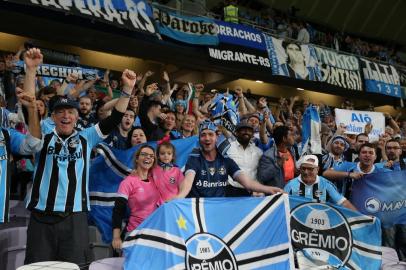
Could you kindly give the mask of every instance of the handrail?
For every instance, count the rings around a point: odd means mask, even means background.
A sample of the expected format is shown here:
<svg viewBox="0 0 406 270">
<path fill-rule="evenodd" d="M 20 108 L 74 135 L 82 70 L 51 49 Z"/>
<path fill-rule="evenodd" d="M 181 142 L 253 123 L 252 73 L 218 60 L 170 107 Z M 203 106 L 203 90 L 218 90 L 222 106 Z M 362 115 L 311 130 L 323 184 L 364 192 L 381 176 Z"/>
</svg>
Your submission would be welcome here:
<svg viewBox="0 0 406 270">
<path fill-rule="evenodd" d="M 205 18 L 221 20 L 222 16 L 218 14 L 211 12 L 206 11 L 206 14 L 215 15 L 211 17 L 196 13 L 190 11 L 180 10 L 175 8 L 160 4 L 156 2 L 148 1 L 153 6 L 160 7 L 166 9 L 168 9 L 176 13 L 180 12 L 187 15 Z M 282 37 L 276 33 L 275 29 L 269 28 L 255 24 L 255 22 L 248 20 L 244 18 L 239 18 L 242 24 L 250 26 L 256 29 L 276 38 L 282 38 L 288 41 L 298 42 L 297 40 L 290 38 L 286 37 Z M 312 43 L 308 43 L 309 45 L 313 45 L 324 49 L 336 51 L 342 54 L 353 56 L 360 57 L 376 62 L 388 65 L 391 65 L 400 69 L 406 69 L 406 66 L 397 63 L 395 64 L 390 64 L 389 61 L 385 61 L 373 59 L 369 57 L 355 54 L 340 50 L 337 50 L 317 44 Z"/>
</svg>

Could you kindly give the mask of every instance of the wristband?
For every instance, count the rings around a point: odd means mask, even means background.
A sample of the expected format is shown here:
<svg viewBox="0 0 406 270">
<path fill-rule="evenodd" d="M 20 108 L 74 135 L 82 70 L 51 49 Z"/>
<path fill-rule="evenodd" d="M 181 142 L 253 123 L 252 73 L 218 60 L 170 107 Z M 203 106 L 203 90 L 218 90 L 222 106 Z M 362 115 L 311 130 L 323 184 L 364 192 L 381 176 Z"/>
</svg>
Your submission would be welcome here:
<svg viewBox="0 0 406 270">
<path fill-rule="evenodd" d="M 131 94 L 129 94 L 123 91 L 121 91 L 121 97 L 126 97 L 130 98 L 131 96 Z"/>
</svg>

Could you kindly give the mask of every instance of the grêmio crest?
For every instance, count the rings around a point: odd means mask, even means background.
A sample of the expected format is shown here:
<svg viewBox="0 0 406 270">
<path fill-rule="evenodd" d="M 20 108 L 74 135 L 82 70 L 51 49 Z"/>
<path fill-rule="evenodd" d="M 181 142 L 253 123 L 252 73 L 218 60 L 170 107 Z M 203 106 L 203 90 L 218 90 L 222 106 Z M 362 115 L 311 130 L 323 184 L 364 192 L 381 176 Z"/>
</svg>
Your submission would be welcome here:
<svg viewBox="0 0 406 270">
<path fill-rule="evenodd" d="M 231 249 L 219 238 L 212 234 L 206 233 L 199 233 L 195 234 L 186 241 L 186 254 L 185 259 L 186 269 L 189 270 L 217 269 L 220 270 L 238 270 L 235 257 Z"/>
<path fill-rule="evenodd" d="M 302 251 L 306 256 L 318 261 L 326 262 L 337 267 L 345 266 L 351 256 L 353 242 L 351 229 L 345 217 L 335 208 L 326 204 L 312 202 L 299 205 L 291 211 L 291 222 L 290 220 L 292 246 L 296 250 Z"/>
</svg>

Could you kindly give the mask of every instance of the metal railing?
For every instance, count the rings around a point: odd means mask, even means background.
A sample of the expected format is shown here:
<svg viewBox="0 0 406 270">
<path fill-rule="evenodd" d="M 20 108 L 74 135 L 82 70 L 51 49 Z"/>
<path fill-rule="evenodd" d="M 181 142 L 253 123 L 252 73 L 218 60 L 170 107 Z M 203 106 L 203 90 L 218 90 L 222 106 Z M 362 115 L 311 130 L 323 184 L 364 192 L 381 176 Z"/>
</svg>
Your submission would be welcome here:
<svg viewBox="0 0 406 270">
<path fill-rule="evenodd" d="M 197 13 L 189 11 L 183 10 L 179 10 L 175 8 L 160 4 L 156 2 L 148 1 L 152 6 L 173 12 L 180 15 L 208 18 L 220 20 L 222 19 L 222 16 L 220 15 L 206 10 L 204 15 Z M 244 18 L 238 18 L 241 24 L 249 26 L 275 38 L 282 38 L 287 41 L 297 42 L 297 40 L 291 38 L 285 37 L 280 36 L 275 29 L 270 28 L 258 25 L 254 21 L 248 20 Z M 336 51 L 346 55 L 365 58 L 374 62 L 383 63 L 381 64 L 391 65 L 400 69 L 406 69 L 406 66 L 397 63 L 393 64 L 388 61 L 377 60 L 369 57 L 355 54 L 340 50 L 336 50 L 332 48 L 321 45 L 314 43 L 308 43 L 309 45 L 313 45 L 324 49 Z"/>
</svg>

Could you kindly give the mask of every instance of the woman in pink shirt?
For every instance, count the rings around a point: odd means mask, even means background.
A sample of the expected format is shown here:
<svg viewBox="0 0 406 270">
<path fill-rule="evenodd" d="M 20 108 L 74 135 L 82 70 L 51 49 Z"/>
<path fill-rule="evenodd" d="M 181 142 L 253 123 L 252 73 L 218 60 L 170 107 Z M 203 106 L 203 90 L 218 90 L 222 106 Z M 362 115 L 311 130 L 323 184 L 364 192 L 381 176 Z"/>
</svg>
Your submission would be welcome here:
<svg viewBox="0 0 406 270">
<path fill-rule="evenodd" d="M 152 169 L 153 178 L 158 189 L 161 197 L 161 203 L 163 203 L 170 200 L 178 194 L 179 190 L 179 185 L 184 180 L 184 176 L 180 169 L 174 164 L 175 160 L 175 147 L 169 142 L 164 142 L 159 144 L 157 150 L 158 161 L 158 165 Z"/>
<path fill-rule="evenodd" d="M 152 176 L 151 170 L 156 163 L 156 159 L 154 150 L 151 146 L 145 145 L 140 147 L 135 154 L 135 168 L 130 175 L 121 182 L 117 193 L 119 198 L 115 201 L 115 206 L 113 210 L 113 238 L 112 245 L 114 249 L 121 249 L 122 244 L 121 231 L 122 220 L 125 216 L 126 206 L 128 205 L 130 209 L 130 217 L 126 229 L 127 233 L 132 231 L 157 208 L 160 200 L 160 195 Z"/>
</svg>

